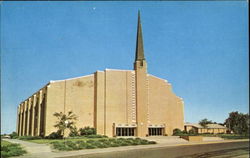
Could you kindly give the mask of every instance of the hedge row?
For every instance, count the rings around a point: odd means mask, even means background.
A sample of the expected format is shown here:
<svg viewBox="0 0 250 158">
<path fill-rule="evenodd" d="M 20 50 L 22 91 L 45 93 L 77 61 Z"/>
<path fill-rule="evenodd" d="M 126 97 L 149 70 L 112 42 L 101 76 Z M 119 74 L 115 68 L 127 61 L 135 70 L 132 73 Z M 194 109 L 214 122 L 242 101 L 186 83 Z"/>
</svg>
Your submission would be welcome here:
<svg viewBox="0 0 250 158">
<path fill-rule="evenodd" d="M 74 150 L 88 149 L 101 148 L 115 147 L 124 146 L 139 145 L 156 144 L 156 142 L 138 138 L 120 138 L 116 139 L 114 138 L 111 138 L 107 139 L 92 140 L 82 141 L 68 141 L 62 142 L 57 141 L 51 142 L 52 145 L 54 149 L 67 151 Z"/>
<path fill-rule="evenodd" d="M 42 139 L 42 137 L 38 136 L 19 136 L 18 139 L 23 140 L 31 140 Z"/>
</svg>

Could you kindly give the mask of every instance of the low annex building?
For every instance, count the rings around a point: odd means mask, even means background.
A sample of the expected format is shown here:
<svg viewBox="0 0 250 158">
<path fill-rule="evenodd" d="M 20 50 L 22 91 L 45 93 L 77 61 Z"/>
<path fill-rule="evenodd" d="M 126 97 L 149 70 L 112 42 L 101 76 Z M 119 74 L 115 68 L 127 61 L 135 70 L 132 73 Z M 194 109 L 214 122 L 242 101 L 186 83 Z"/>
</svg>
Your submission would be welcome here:
<svg viewBox="0 0 250 158">
<path fill-rule="evenodd" d="M 24 101 L 18 106 L 17 127 L 17 133 L 21 136 L 25 135 L 38 136 L 46 136 L 58 130 L 54 126 L 57 119 L 52 115 L 56 112 L 66 112 L 71 111 L 78 116 L 76 127 L 81 128 L 88 126 L 96 128 L 98 134 L 110 136 L 137 136 L 141 137 L 155 135 L 172 135 L 173 129 L 178 128 L 184 130 L 184 105 L 183 100 L 172 92 L 172 86 L 167 80 L 159 78 L 147 73 L 147 63 L 144 54 L 142 32 L 140 17 L 140 12 L 138 16 L 137 39 L 136 44 L 136 52 L 134 64 L 134 70 L 126 70 L 106 69 L 103 71 L 96 71 L 95 73 L 85 76 L 63 80 L 55 81 L 51 81 L 46 85 Z"/>
<path fill-rule="evenodd" d="M 208 124 L 206 125 L 208 126 L 204 127 L 199 124 L 195 124 L 187 123 L 185 124 L 184 125 L 184 130 L 188 132 L 188 131 L 192 129 L 193 131 L 194 129 L 195 133 L 200 133 L 198 134 L 207 133 L 216 134 L 221 133 L 225 133 L 227 132 L 227 128 L 224 126 L 217 124 Z"/>
</svg>

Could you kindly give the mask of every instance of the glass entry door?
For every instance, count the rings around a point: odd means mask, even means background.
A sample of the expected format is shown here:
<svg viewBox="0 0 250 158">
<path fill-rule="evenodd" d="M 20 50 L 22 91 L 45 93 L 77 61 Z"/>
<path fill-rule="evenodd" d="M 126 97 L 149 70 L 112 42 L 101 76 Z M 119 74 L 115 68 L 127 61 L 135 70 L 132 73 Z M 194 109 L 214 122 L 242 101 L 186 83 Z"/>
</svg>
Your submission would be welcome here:
<svg viewBox="0 0 250 158">
<path fill-rule="evenodd" d="M 164 128 L 148 128 L 149 137 L 150 136 L 163 136 L 163 134 Z"/>
</svg>

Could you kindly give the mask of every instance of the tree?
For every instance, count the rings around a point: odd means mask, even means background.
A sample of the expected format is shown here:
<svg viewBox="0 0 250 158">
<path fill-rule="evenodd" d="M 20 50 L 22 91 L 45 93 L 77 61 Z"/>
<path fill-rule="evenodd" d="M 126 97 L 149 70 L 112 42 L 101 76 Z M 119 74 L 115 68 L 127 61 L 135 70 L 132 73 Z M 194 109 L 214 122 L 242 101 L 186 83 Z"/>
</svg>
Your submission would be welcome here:
<svg viewBox="0 0 250 158">
<path fill-rule="evenodd" d="M 229 117 L 225 120 L 225 123 L 224 123 L 229 130 L 232 131 L 237 134 L 249 134 L 249 114 L 246 114 L 240 113 L 237 111 L 235 112 L 233 112 L 229 113 Z"/>
<path fill-rule="evenodd" d="M 14 139 L 18 138 L 18 134 L 16 132 L 12 132 L 10 135 L 11 140 L 12 139 Z"/>
<path fill-rule="evenodd" d="M 199 123 L 202 127 L 207 128 L 207 124 L 212 124 L 213 122 L 212 121 L 207 119 L 206 117 L 204 120 L 203 118 L 200 122 L 199 120 Z"/>
<path fill-rule="evenodd" d="M 64 137 L 65 131 L 65 129 L 70 129 L 70 130 L 74 129 L 75 125 L 75 121 L 77 120 L 77 116 L 75 114 L 74 115 L 72 111 L 69 111 L 67 115 L 61 112 L 59 113 L 57 112 L 53 114 L 56 118 L 57 117 L 58 120 L 54 126 L 54 127 L 58 128 L 58 132 Z"/>
<path fill-rule="evenodd" d="M 188 135 L 189 134 L 193 135 L 197 133 L 195 129 L 193 128 L 192 128 L 188 131 Z"/>
<path fill-rule="evenodd" d="M 182 134 L 182 131 L 180 129 L 176 128 L 173 130 L 173 136 L 177 136 Z"/>
</svg>

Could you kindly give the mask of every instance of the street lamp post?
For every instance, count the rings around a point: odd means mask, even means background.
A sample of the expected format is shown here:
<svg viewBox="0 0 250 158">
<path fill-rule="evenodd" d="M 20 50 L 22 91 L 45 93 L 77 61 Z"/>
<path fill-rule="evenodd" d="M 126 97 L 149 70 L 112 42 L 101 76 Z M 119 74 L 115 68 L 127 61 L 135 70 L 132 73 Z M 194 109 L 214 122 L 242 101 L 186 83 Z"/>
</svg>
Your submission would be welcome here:
<svg viewBox="0 0 250 158">
<path fill-rule="evenodd" d="M 63 133 L 64 146 L 66 146 L 65 138 L 64 134 L 65 136 L 65 129 L 67 129 L 67 126 L 69 122 L 67 119 L 64 123 L 65 123 L 65 127 L 66 127 L 63 132 Z"/>
</svg>

